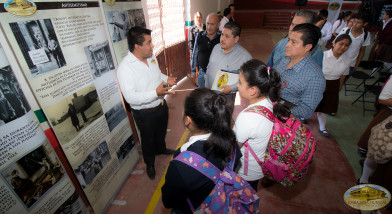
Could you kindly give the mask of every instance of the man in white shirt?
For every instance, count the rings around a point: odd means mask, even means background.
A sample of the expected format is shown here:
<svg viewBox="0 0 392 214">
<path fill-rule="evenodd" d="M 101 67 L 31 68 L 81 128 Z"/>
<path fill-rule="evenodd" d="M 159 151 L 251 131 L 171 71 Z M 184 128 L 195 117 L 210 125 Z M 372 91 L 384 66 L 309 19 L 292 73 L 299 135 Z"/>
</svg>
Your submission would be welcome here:
<svg viewBox="0 0 392 214">
<path fill-rule="evenodd" d="M 169 94 L 174 94 L 166 84 L 172 85 L 176 84 L 176 78 L 167 76 L 161 73 L 156 57 L 153 54 L 153 46 L 151 38 L 151 30 L 146 29 L 139 27 L 134 27 L 127 33 L 129 50 L 128 55 L 123 59 L 118 68 L 117 73 L 117 79 L 122 93 L 126 102 L 130 105 L 132 113 L 140 131 L 143 157 L 147 167 L 147 174 L 150 179 L 155 179 L 155 167 L 154 169 L 155 156 L 161 154 L 172 155 L 174 151 L 166 148 L 165 138 L 168 118 L 168 108 L 163 96 Z"/>
<path fill-rule="evenodd" d="M 224 11 L 224 15 L 220 22 L 219 30 L 222 31 L 223 31 L 223 29 L 226 23 L 230 21 L 231 15 L 231 10 L 230 8 L 226 8 Z"/>
</svg>

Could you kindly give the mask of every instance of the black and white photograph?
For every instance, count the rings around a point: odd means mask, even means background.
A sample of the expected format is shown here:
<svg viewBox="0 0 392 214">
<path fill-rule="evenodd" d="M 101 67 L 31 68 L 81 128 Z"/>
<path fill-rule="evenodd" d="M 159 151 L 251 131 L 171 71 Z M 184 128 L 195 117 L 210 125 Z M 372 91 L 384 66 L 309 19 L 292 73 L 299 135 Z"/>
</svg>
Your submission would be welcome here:
<svg viewBox="0 0 392 214">
<path fill-rule="evenodd" d="M 97 175 L 105 166 L 110 160 L 111 158 L 106 141 L 104 141 L 95 149 L 94 149 L 78 167 L 74 169 L 74 171 L 83 189 L 89 186 Z"/>
<path fill-rule="evenodd" d="M 56 214 L 67 214 L 71 213 L 76 214 L 81 214 L 84 208 L 84 205 L 80 198 L 78 194 L 75 189 L 73 194 L 53 213 Z"/>
<path fill-rule="evenodd" d="M 55 70 L 62 67 L 66 65 L 66 62 L 57 37 L 54 30 L 52 23 L 50 19 L 43 19 L 41 20 L 34 20 L 10 23 L 9 24 L 17 42 L 27 64 L 33 77 Z"/>
<path fill-rule="evenodd" d="M 105 73 L 111 70 L 115 69 L 113 58 L 110 51 L 108 41 L 107 41 L 100 43 L 91 45 L 84 47 L 85 53 L 87 57 L 89 63 L 90 69 L 93 75 L 94 79 L 95 79 L 101 76 Z"/>
<path fill-rule="evenodd" d="M 9 65 L 4 67 L 0 68 L 0 126 L 1 126 L 7 123 L 25 115 L 26 113 L 30 111 L 30 107 L 26 99 L 14 74 L 14 73 Z"/>
<path fill-rule="evenodd" d="M 56 155 L 48 141 L 47 140 L 44 144 L 27 154 L 7 168 L 1 173 L 3 177 L 12 188 L 15 193 L 27 208 L 31 207 L 34 204 L 60 180 L 64 177 L 64 171 Z"/>
<path fill-rule="evenodd" d="M 141 27 L 146 28 L 146 24 L 144 15 L 143 10 L 144 9 L 136 9 L 134 10 L 128 10 L 128 15 L 130 20 L 131 26 L 132 27 L 138 26 Z"/>
<path fill-rule="evenodd" d="M 110 34 L 112 38 L 113 43 L 114 43 L 118 42 L 127 38 L 127 33 L 131 26 L 130 20 L 128 16 L 128 12 L 124 10 L 125 11 L 110 11 L 106 12 L 107 21 L 109 25 L 109 28 Z"/>
<path fill-rule="evenodd" d="M 135 143 L 133 137 L 133 135 L 131 135 L 120 147 L 117 151 L 117 156 L 120 163 L 122 163 L 128 156 L 133 147 L 134 147 Z"/>
<path fill-rule="evenodd" d="M 107 112 L 105 113 L 105 117 L 109 127 L 109 130 L 112 131 L 121 121 L 125 119 L 127 115 L 126 114 L 125 110 L 121 102 L 120 102 L 115 105 Z"/>
<path fill-rule="evenodd" d="M 103 115 L 103 111 L 100 103 L 96 89 L 94 85 L 93 83 L 86 87 L 75 92 L 58 103 L 49 107 L 45 108 L 45 112 L 49 120 L 53 127 L 57 137 L 61 144 L 65 144 L 69 142 L 79 133 L 97 119 Z"/>
</svg>

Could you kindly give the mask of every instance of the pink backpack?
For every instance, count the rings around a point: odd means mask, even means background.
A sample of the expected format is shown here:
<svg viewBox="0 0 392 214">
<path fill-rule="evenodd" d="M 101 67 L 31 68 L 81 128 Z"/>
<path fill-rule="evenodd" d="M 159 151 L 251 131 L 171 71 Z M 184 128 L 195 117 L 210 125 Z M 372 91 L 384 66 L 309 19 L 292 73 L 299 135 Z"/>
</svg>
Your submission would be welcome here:
<svg viewBox="0 0 392 214">
<path fill-rule="evenodd" d="M 291 115 L 285 123 L 282 122 L 277 118 L 273 114 L 270 110 L 262 106 L 253 106 L 244 112 L 252 112 L 262 115 L 274 123 L 273 129 L 271 135 L 266 152 L 265 153 L 264 162 L 261 161 L 250 147 L 246 141 L 245 146 L 245 166 L 244 173 L 247 174 L 249 151 L 260 165 L 265 176 L 267 176 L 284 186 L 290 186 L 307 174 L 316 146 L 316 140 L 312 137 L 312 132 L 303 125 L 295 116 Z"/>
</svg>

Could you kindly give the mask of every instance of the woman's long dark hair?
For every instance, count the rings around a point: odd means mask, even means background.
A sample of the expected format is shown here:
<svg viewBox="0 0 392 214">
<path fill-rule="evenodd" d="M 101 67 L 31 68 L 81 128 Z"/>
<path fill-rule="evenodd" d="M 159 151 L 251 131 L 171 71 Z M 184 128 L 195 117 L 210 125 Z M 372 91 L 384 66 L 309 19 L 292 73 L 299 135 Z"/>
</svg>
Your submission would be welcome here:
<svg viewBox="0 0 392 214">
<path fill-rule="evenodd" d="M 343 22 L 343 19 L 353 14 L 352 13 L 351 11 L 344 11 L 346 12 L 342 12 L 339 16 L 337 20 L 342 20 Z"/>
<path fill-rule="evenodd" d="M 280 98 L 281 80 L 279 73 L 275 69 L 269 68 L 266 64 L 259 60 L 255 59 L 251 59 L 243 64 L 241 67 L 241 71 L 244 76 L 247 83 L 250 88 L 254 86 L 258 88 L 260 93 L 260 96 L 264 96 L 269 98 L 272 102 L 276 102 L 275 104 L 273 108 L 273 112 L 276 117 L 284 123 L 290 115 L 290 111 L 288 107 L 284 105 L 279 102 L 277 102 Z"/>
<path fill-rule="evenodd" d="M 197 128 L 204 131 L 210 132 L 211 134 L 204 146 L 204 151 L 208 154 L 213 153 L 218 157 L 224 161 L 228 160 L 234 152 L 236 141 L 235 134 L 231 128 L 232 114 L 233 111 L 225 95 L 216 93 L 206 88 L 198 88 L 191 92 L 190 95 L 186 98 L 184 108 L 184 115 L 190 117 Z"/>
</svg>

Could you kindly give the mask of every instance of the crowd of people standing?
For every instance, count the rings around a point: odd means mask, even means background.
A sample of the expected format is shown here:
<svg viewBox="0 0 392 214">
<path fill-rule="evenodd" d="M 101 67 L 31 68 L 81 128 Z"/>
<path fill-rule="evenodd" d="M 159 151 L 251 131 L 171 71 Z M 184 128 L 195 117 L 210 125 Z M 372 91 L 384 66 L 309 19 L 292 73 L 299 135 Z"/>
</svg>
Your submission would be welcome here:
<svg viewBox="0 0 392 214">
<path fill-rule="evenodd" d="M 253 106 L 262 106 L 268 109 L 279 118 L 292 114 L 304 123 L 316 112 L 319 123 L 319 130 L 322 136 L 331 137 L 326 125 L 326 117 L 338 113 L 339 92 L 347 78 L 355 72 L 363 59 L 366 46 L 370 45 L 371 38 L 364 28 L 367 24 L 366 17 L 346 12 L 334 23 L 327 22 L 328 10 L 322 10 L 317 13 L 305 10 L 298 11 L 293 18 L 287 36 L 277 43 L 266 63 L 252 58 L 251 54 L 239 44 L 241 27 L 234 19 L 234 5 L 230 5 L 224 12 L 223 17 L 214 13 L 207 15 L 205 26 L 202 22 L 202 16 L 200 12 L 195 13 L 195 25 L 189 29 L 188 43 L 191 59 L 191 77 L 198 85 L 199 89 L 192 91 L 185 101 L 183 124 L 191 131 L 191 139 L 175 152 L 167 148 L 164 141 L 167 124 L 167 106 L 163 96 L 175 93 L 165 84 L 174 85 L 177 79 L 161 74 L 156 58 L 152 54 L 151 31 L 136 26 L 128 32 L 128 42 L 130 51 L 118 68 L 117 74 L 121 90 L 125 99 L 130 105 L 137 124 L 140 128 L 142 139 L 142 150 L 149 178 L 154 180 L 155 174 L 154 165 L 155 155 L 164 154 L 176 156 L 184 151 L 191 151 L 205 158 L 218 168 L 223 169 L 232 155 L 238 172 L 256 191 L 259 181 L 265 176 L 256 160 L 250 155 L 248 169 L 244 170 L 244 144 L 250 145 L 257 155 L 263 158 L 272 130 L 273 123 L 261 115 L 251 115 L 245 111 Z M 179 162 L 173 161 L 169 165 L 162 191 L 162 201 L 167 208 L 173 208 L 176 213 L 191 213 L 190 204 L 197 208 L 215 186 L 213 182 L 193 169 Z M 375 48 L 376 58 L 390 64 L 391 58 L 385 58 L 385 51 L 390 51 L 390 10 L 383 15 L 384 23 L 383 28 L 378 32 Z M 231 120 L 236 92 L 244 99 L 250 104 L 240 113 L 232 128 Z M 392 107 L 390 103 L 392 91 L 388 82 L 380 96 L 380 103 L 389 106 L 383 113 L 390 116 Z M 374 169 L 376 160 L 368 155 L 360 182 L 367 183 L 373 171 L 366 168 Z M 218 73 L 222 71 L 233 74 L 230 84 L 221 84 L 217 90 L 212 90 Z M 138 71 L 152 72 L 152 77 Z"/>
</svg>

